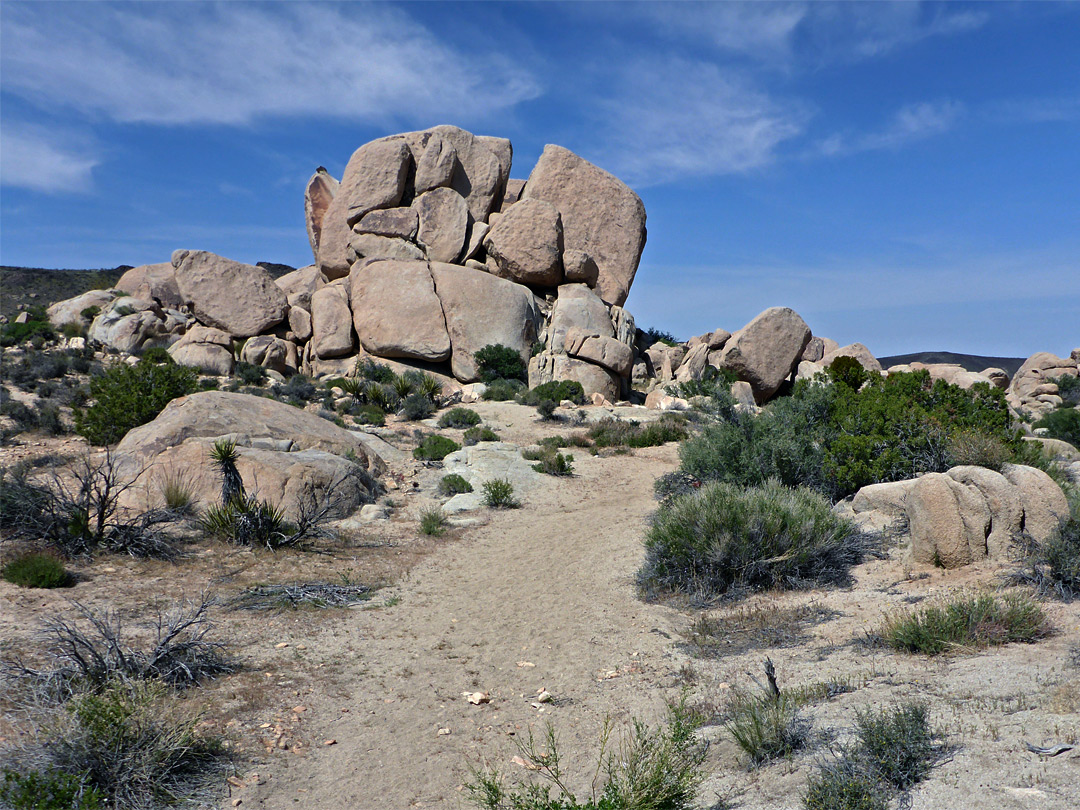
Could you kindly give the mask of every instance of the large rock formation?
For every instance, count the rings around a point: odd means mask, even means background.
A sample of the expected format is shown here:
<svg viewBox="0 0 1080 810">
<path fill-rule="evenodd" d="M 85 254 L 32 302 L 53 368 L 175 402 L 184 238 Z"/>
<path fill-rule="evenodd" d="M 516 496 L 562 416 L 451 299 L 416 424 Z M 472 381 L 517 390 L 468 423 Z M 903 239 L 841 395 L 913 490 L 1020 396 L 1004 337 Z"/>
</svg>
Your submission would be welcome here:
<svg viewBox="0 0 1080 810">
<path fill-rule="evenodd" d="M 734 372 L 739 379 L 749 383 L 759 404 L 772 397 L 797 366 L 800 357 L 811 337 L 811 330 L 798 314 L 786 307 L 774 307 L 764 311 L 728 339 L 719 358 L 719 365 Z"/>
<path fill-rule="evenodd" d="M 177 250 L 173 254 L 172 261 L 181 297 L 190 305 L 195 316 L 202 324 L 222 329 L 235 337 L 249 337 L 268 330 L 282 322 L 286 317 L 288 306 L 286 295 L 263 268 L 230 260 L 206 251 Z"/>
</svg>

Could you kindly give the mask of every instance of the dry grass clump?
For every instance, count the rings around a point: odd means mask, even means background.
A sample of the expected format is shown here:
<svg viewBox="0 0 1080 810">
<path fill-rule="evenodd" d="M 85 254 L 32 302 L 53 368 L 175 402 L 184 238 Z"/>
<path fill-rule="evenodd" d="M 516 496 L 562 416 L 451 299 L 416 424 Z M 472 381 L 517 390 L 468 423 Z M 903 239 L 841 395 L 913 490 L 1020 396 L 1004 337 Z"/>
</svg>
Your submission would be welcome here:
<svg viewBox="0 0 1080 810">
<path fill-rule="evenodd" d="M 749 607 L 739 607 L 714 616 L 702 615 L 690 626 L 688 640 L 696 657 L 709 658 L 741 653 L 754 648 L 771 648 L 793 646 L 805 641 L 807 628 L 831 619 L 836 613 L 814 605 L 801 605 L 788 608 L 771 605 L 758 605 Z"/>
</svg>

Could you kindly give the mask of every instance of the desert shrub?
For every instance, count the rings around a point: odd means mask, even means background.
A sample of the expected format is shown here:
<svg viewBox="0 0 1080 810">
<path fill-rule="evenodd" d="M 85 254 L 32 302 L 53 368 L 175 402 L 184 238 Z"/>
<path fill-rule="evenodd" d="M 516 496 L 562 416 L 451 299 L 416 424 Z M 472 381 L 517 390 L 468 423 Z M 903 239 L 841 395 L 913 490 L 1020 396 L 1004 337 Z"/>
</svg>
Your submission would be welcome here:
<svg viewBox="0 0 1080 810">
<path fill-rule="evenodd" d="M 564 454 L 557 452 L 546 452 L 541 455 L 539 459 L 539 463 L 533 465 L 533 469 L 539 472 L 555 476 L 566 477 L 573 475 L 573 456 L 570 454 Z"/>
<path fill-rule="evenodd" d="M 463 439 L 465 446 L 471 446 L 480 442 L 499 441 L 499 436 L 495 431 L 488 427 L 472 427 L 467 429 L 463 435 Z"/>
<path fill-rule="evenodd" d="M 802 802 L 803 810 L 887 810 L 890 793 L 876 778 L 857 762 L 841 757 L 835 761 L 822 764 L 815 772 L 810 774 Z"/>
<path fill-rule="evenodd" d="M 680 441 L 686 437 L 685 418 L 674 414 L 665 414 L 656 420 L 642 424 L 636 421 L 625 421 L 614 419 L 605 419 L 597 423 L 589 429 L 588 434 L 597 448 L 623 446 L 635 448 L 658 446 L 671 441 Z"/>
<path fill-rule="evenodd" d="M 660 508 L 646 538 L 646 560 L 638 575 L 639 586 L 646 592 L 682 592 L 708 599 L 733 591 L 807 587 L 812 584 L 839 584 L 848 581 L 850 567 L 860 561 L 864 550 L 864 540 L 852 524 L 836 515 L 825 499 L 807 488 L 790 489 L 775 481 L 767 481 L 763 486 L 746 488 L 720 483 L 707 484 L 695 493 L 679 497 Z"/>
<path fill-rule="evenodd" d="M 386 414 L 381 408 L 373 404 L 360 406 L 353 413 L 354 420 L 357 424 L 366 425 L 381 426 L 385 425 Z"/>
<path fill-rule="evenodd" d="M 384 364 L 379 363 L 369 358 L 364 358 L 357 361 L 354 371 L 354 375 L 370 381 L 376 382 L 380 384 L 388 384 L 392 382 L 395 376 L 393 370 Z"/>
<path fill-rule="evenodd" d="M 74 578 L 64 567 L 61 561 L 52 556 L 38 553 L 20 555 L 3 566 L 2 576 L 4 580 L 21 587 L 47 589 L 68 587 L 74 583 Z"/>
<path fill-rule="evenodd" d="M 490 401 L 505 401 L 513 399 L 526 390 L 526 386 L 522 382 L 515 380 L 508 380 L 500 379 L 487 384 L 486 388 L 482 395 L 482 399 Z"/>
<path fill-rule="evenodd" d="M 450 496 L 458 494 L 472 492 L 473 488 L 469 482 L 462 476 L 456 473 L 444 476 L 440 481 L 438 487 L 439 493 L 444 496 Z"/>
<path fill-rule="evenodd" d="M 163 686 L 152 682 L 121 681 L 111 683 L 100 691 L 77 693 L 55 716 L 43 754 L 49 765 L 62 773 L 80 776 L 89 787 L 103 795 L 108 807 L 135 808 L 174 803 L 200 786 L 221 768 L 223 749 L 216 739 L 204 736 L 199 729 L 199 718 L 171 700 Z"/>
<path fill-rule="evenodd" d="M 448 522 L 446 515 L 440 507 L 435 506 L 421 511 L 419 517 L 419 529 L 421 533 L 427 536 L 440 536 L 445 533 Z"/>
<path fill-rule="evenodd" d="M 177 469 L 166 472 L 160 479 L 158 485 L 162 499 L 166 508 L 179 514 L 187 514 L 194 508 L 195 500 L 195 481 L 188 471 L 183 469 Z"/>
<path fill-rule="evenodd" d="M 242 361 L 235 366 L 234 373 L 237 379 L 244 385 L 260 387 L 263 386 L 268 377 L 266 369 L 261 366 Z"/>
<path fill-rule="evenodd" d="M 1067 601 L 1080 596 L 1080 493 L 1070 492 L 1069 502 L 1070 514 L 1066 522 L 1046 541 L 1038 543 L 1029 538 L 1021 544 L 1020 566 L 1006 577 L 1009 583 L 1032 586 L 1042 595 L 1052 595 Z"/>
<path fill-rule="evenodd" d="M 429 434 L 423 439 L 418 447 L 413 450 L 413 457 L 419 460 L 440 461 L 451 453 L 461 449 L 460 445 L 449 438 L 434 434 Z"/>
<path fill-rule="evenodd" d="M 518 508 L 522 503 L 515 497 L 513 484 L 507 479 L 491 479 L 483 483 L 482 488 L 483 495 L 482 500 L 483 504 L 491 508 Z"/>
<path fill-rule="evenodd" d="M 404 374 L 395 375 L 389 384 L 400 399 L 404 400 L 411 395 L 414 391 L 416 383 L 412 377 Z"/>
<path fill-rule="evenodd" d="M 527 372 L 527 365 L 518 352 L 511 348 L 500 344 L 490 344 L 478 350 L 473 356 L 483 382 L 490 383 L 497 379 L 524 380 Z"/>
<path fill-rule="evenodd" d="M 33 307 L 27 311 L 28 319 L 23 323 L 12 322 L 4 326 L 0 336 L 0 347 L 9 347 L 38 338 L 43 342 L 54 340 L 56 336 L 55 332 L 48 319 L 43 308 L 39 307 Z"/>
<path fill-rule="evenodd" d="M 387 384 L 371 381 L 366 384 L 364 391 L 364 399 L 371 405 L 378 408 L 386 413 L 396 411 L 400 404 L 400 399 L 392 387 Z"/>
<path fill-rule="evenodd" d="M 223 503 L 209 506 L 199 520 L 199 527 L 210 536 L 236 545 L 247 546 L 263 546 L 272 549 L 291 544 L 295 541 L 296 528 L 286 521 L 284 511 L 256 497 L 242 495 L 230 499 Z"/>
<path fill-rule="evenodd" d="M 168 365 L 175 365 L 175 360 L 164 347 L 156 346 L 145 349 L 142 353 L 140 359 L 143 362 Z"/>
<path fill-rule="evenodd" d="M 1029 461 L 1031 453 L 1012 426 L 1002 390 L 980 383 L 967 390 L 940 380 L 932 382 L 927 371 L 881 375 L 871 375 L 859 391 L 844 383 L 830 383 L 827 377 L 796 383 L 790 396 L 777 399 L 758 419 L 737 413 L 733 418 L 710 425 L 680 448 L 683 470 L 701 478 L 753 486 L 774 477 L 791 486 L 806 485 L 835 501 L 870 483 L 908 479 L 921 472 L 947 470 L 953 463 L 949 448 L 951 437 L 977 435 L 994 439 L 1009 449 L 1010 460 Z"/>
<path fill-rule="evenodd" d="M 835 383 L 844 385 L 849 388 L 856 391 L 869 379 L 870 374 L 856 358 L 848 356 L 837 356 L 826 369 L 827 376 Z"/>
<path fill-rule="evenodd" d="M 1056 378 L 1052 378 L 1047 381 L 1058 385 L 1058 395 L 1062 398 L 1064 407 L 1080 405 L 1080 376 L 1068 375 L 1063 375 Z"/>
<path fill-rule="evenodd" d="M 809 737 L 809 726 L 799 716 L 795 700 L 786 694 L 758 694 L 752 695 L 739 693 L 734 696 L 728 710 L 728 718 L 724 725 L 726 729 L 746 757 L 748 766 L 754 767 L 777 758 L 787 756 L 805 745 Z"/>
<path fill-rule="evenodd" d="M 153 420 L 169 402 L 178 397 L 193 393 L 196 389 L 197 372 L 187 367 L 141 361 L 133 366 L 119 365 L 90 380 L 90 393 L 95 403 L 85 410 L 79 409 L 74 410 L 76 430 L 92 444 L 105 445 L 117 442 L 131 429 Z"/>
<path fill-rule="evenodd" d="M 302 374 L 293 374 L 284 385 L 277 384 L 272 387 L 271 392 L 274 396 L 294 405 L 302 406 L 308 402 L 318 399 L 323 394 L 320 390 L 309 378 Z"/>
<path fill-rule="evenodd" d="M 455 407 L 443 414 L 438 421 L 439 428 L 451 428 L 466 429 L 480 424 L 481 418 L 476 412 L 466 408 L 460 407 Z"/>
<path fill-rule="evenodd" d="M 672 333 L 654 328 L 643 330 L 643 341 L 647 348 L 658 342 L 671 346 L 678 345 L 678 340 Z"/>
<path fill-rule="evenodd" d="M 593 794 L 587 798 L 577 798 L 567 784 L 571 778 L 564 772 L 554 728 L 549 723 L 542 744 L 530 733 L 528 740 L 519 743 L 520 757 L 534 766 L 531 770 L 542 781 L 531 781 L 508 789 L 496 770 L 474 770 L 465 787 L 473 804 L 486 810 L 689 810 L 694 807 L 697 790 L 705 779 L 702 767 L 709 746 L 694 735 L 700 721 L 681 703 L 670 705 L 666 724 L 653 729 L 636 720 L 617 747 L 608 751 L 610 727 L 605 724 L 597 762 L 590 770 L 593 775 Z M 603 771 L 602 786 L 596 781 Z"/>
<path fill-rule="evenodd" d="M 1080 449 L 1080 410 L 1073 408 L 1061 408 L 1047 414 L 1034 423 L 1034 428 L 1045 430 L 1048 437 L 1065 441 Z"/>
<path fill-rule="evenodd" d="M 878 711 L 869 710 L 857 712 L 855 756 L 867 764 L 871 772 L 897 789 L 905 790 L 926 778 L 933 765 L 936 754 L 934 735 L 928 721 L 928 707 L 921 703 L 911 703 Z"/>
<path fill-rule="evenodd" d="M 957 598 L 951 601 L 888 617 L 879 631 L 879 636 L 885 644 L 898 650 L 933 655 L 961 647 L 986 647 L 1015 642 L 1032 643 L 1050 634 L 1051 628 L 1040 606 L 1028 596 L 1017 592 L 999 597 L 989 594 Z"/>
<path fill-rule="evenodd" d="M 578 405 L 584 404 L 585 400 L 584 390 L 579 382 L 571 380 L 545 382 L 521 394 L 520 401 L 523 405 L 536 406 L 545 401 L 552 401 L 557 405 L 564 400 L 568 400 Z"/>
<path fill-rule="evenodd" d="M 556 420 L 555 411 L 558 406 L 557 402 L 553 400 L 545 400 L 540 401 L 536 406 L 538 414 L 543 421 L 552 421 Z"/>
<path fill-rule="evenodd" d="M 654 497 L 662 504 L 669 504 L 681 496 L 691 494 L 700 488 L 702 483 L 699 479 L 683 471 L 675 471 L 661 475 L 654 483 Z"/>
<path fill-rule="evenodd" d="M 218 390 L 220 386 L 220 383 L 218 379 L 213 377 L 203 377 L 198 380 L 198 390 L 202 391 L 211 390 Z"/>
<path fill-rule="evenodd" d="M 43 773 L 34 769 L 21 774 L 5 768 L 0 783 L 0 806 L 8 807 L 12 810 L 101 810 L 103 797 L 99 790 L 84 785 L 82 779 L 60 771 L 48 770 Z"/>
<path fill-rule="evenodd" d="M 421 393 L 417 392 L 406 395 L 402 403 L 401 410 L 402 415 L 408 420 L 413 421 L 417 421 L 429 418 L 434 414 L 435 410 L 434 406 L 430 398 Z"/>
</svg>

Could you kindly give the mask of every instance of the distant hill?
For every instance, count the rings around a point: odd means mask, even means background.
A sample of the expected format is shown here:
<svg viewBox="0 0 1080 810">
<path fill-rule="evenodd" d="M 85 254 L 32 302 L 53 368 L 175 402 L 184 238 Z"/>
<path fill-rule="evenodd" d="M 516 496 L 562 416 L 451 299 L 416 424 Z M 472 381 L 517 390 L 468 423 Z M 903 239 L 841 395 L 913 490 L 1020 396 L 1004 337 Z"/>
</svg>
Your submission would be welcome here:
<svg viewBox="0 0 1080 810">
<path fill-rule="evenodd" d="M 0 314 L 10 318 L 19 311 L 19 304 L 47 306 L 57 301 L 64 300 L 94 289 L 106 289 L 114 286 L 119 279 L 132 266 L 123 265 L 110 269 L 54 269 L 0 266 Z M 259 261 L 258 266 L 263 267 L 275 279 L 296 269 L 286 265 Z"/>
<path fill-rule="evenodd" d="M 958 364 L 968 371 L 979 372 L 989 367 L 1001 368 L 1012 377 L 1024 362 L 1026 358 L 984 356 L 943 351 L 930 351 L 877 358 L 884 369 L 891 366 L 916 362 L 931 364 L 943 363 L 950 364 Z"/>
</svg>

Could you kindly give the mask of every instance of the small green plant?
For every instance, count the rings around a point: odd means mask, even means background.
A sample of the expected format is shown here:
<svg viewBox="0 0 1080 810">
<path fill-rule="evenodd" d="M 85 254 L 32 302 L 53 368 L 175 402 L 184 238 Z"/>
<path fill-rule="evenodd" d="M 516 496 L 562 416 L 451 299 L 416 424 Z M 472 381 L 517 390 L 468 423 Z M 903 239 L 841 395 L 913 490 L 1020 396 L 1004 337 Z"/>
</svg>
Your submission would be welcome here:
<svg viewBox="0 0 1080 810">
<path fill-rule="evenodd" d="M 1049 635 L 1051 628 L 1040 606 L 1030 597 L 1021 593 L 1007 593 L 1000 597 L 988 594 L 957 598 L 947 602 L 887 618 L 878 634 L 884 643 L 896 650 L 933 655 L 960 648 L 978 648 L 1017 642 L 1032 643 Z"/>
<path fill-rule="evenodd" d="M 57 770 L 49 770 L 43 773 L 36 770 L 20 773 L 4 768 L 0 785 L 0 805 L 15 810 L 101 810 L 103 797 L 99 791 L 84 784 L 80 778 Z"/>
<path fill-rule="evenodd" d="M 858 763 L 844 758 L 840 758 L 834 762 L 825 763 L 809 776 L 802 803 L 804 810 L 887 810 L 890 793 L 881 782 Z"/>
<path fill-rule="evenodd" d="M 159 485 L 160 493 L 166 508 L 172 511 L 182 514 L 187 514 L 194 508 L 195 498 L 195 483 L 191 476 L 186 470 L 176 469 L 165 473 L 160 480 Z"/>
<path fill-rule="evenodd" d="M 385 425 L 386 415 L 384 411 L 379 407 L 375 405 L 363 405 L 353 411 L 353 419 L 358 424 L 364 425 L 381 426 Z"/>
<path fill-rule="evenodd" d="M 611 418 L 602 420 L 591 427 L 587 433 L 597 447 L 623 447 L 640 448 L 663 445 L 669 442 L 684 440 L 688 434 L 685 426 L 686 420 L 684 416 L 673 414 L 665 414 L 657 420 L 643 424 L 636 421 L 625 421 Z"/>
<path fill-rule="evenodd" d="M 937 756 L 934 735 L 928 721 L 928 707 L 921 703 L 909 703 L 891 709 L 859 711 L 856 718 L 856 755 L 868 765 L 872 773 L 899 790 L 906 790 L 927 777 Z"/>
<path fill-rule="evenodd" d="M 566 477 L 573 475 L 573 455 L 556 452 L 548 452 L 541 455 L 538 463 L 533 465 L 533 469 L 539 472 L 555 476 Z"/>
<path fill-rule="evenodd" d="M 667 331 L 654 328 L 650 328 L 642 331 L 642 342 L 647 348 L 658 342 L 668 346 L 673 346 L 678 345 L 678 340 L 673 334 Z"/>
<path fill-rule="evenodd" d="M 488 383 L 482 395 L 482 399 L 490 401 L 507 401 L 515 398 L 527 390 L 525 384 L 517 380 L 507 380 L 501 379 Z"/>
<path fill-rule="evenodd" d="M 489 383 L 499 379 L 518 380 L 524 380 L 527 372 L 527 364 L 516 350 L 501 344 L 490 344 L 476 351 L 473 357 L 483 382 Z"/>
<path fill-rule="evenodd" d="M 1062 398 L 1064 407 L 1080 405 L 1080 376 L 1067 374 L 1056 378 L 1052 378 L 1047 381 L 1058 385 L 1058 395 Z"/>
<path fill-rule="evenodd" d="M 252 364 L 244 361 L 239 361 L 236 365 L 234 373 L 237 378 L 243 385 L 260 387 L 264 385 L 268 377 L 266 369 L 261 366 Z"/>
<path fill-rule="evenodd" d="M 435 410 L 434 406 L 430 398 L 419 392 L 409 394 L 405 397 L 401 407 L 401 413 L 408 421 L 417 421 L 429 418 L 434 414 Z"/>
<path fill-rule="evenodd" d="M 448 455 L 461 449 L 461 445 L 448 438 L 435 434 L 429 434 L 423 439 L 418 447 L 413 450 L 413 457 L 419 460 L 440 461 Z"/>
<path fill-rule="evenodd" d="M 463 439 L 465 446 L 471 446 L 481 442 L 488 442 L 499 441 L 499 436 L 495 431 L 488 427 L 477 427 L 469 427 L 463 434 Z"/>
<path fill-rule="evenodd" d="M 218 473 L 221 479 L 221 502 L 224 506 L 235 500 L 241 500 L 246 496 L 242 478 L 237 467 L 237 462 L 240 456 L 236 448 L 236 440 L 218 439 L 213 444 L 210 453 L 211 464 Z"/>
<path fill-rule="evenodd" d="M 553 401 L 557 405 L 564 400 L 568 400 L 578 405 L 584 404 L 585 400 L 584 390 L 579 382 L 571 380 L 545 382 L 522 394 L 521 403 L 526 405 L 537 406 L 543 401 Z"/>
<path fill-rule="evenodd" d="M 826 370 L 829 377 L 835 382 L 856 391 L 869 379 L 869 373 L 855 357 L 840 355 L 833 360 Z"/>
<path fill-rule="evenodd" d="M 777 758 L 787 756 L 805 745 L 809 736 L 809 725 L 800 719 L 795 701 L 785 693 L 753 695 L 737 693 L 730 704 L 725 728 L 746 756 L 748 765 L 754 767 Z"/>
<path fill-rule="evenodd" d="M 2 572 L 3 579 L 20 587 L 46 589 L 70 587 L 74 582 L 74 578 L 57 558 L 46 554 L 30 553 L 15 558 L 5 565 Z"/>
<path fill-rule="evenodd" d="M 484 505 L 493 508 L 518 508 L 522 503 L 515 497 L 513 484 L 506 478 L 489 480 L 483 483 L 482 488 L 483 496 L 482 500 Z"/>
<path fill-rule="evenodd" d="M 481 418 L 476 412 L 466 408 L 460 407 L 455 407 L 443 414 L 438 421 L 439 428 L 449 428 L 466 429 L 480 424 Z"/>
<path fill-rule="evenodd" d="M 131 429 L 153 420 L 169 402 L 178 397 L 193 393 L 197 387 L 197 372 L 191 368 L 142 360 L 134 366 L 119 365 L 90 380 L 90 394 L 94 402 L 88 409 L 74 409 L 76 431 L 87 438 L 91 444 L 104 445 L 117 442 Z"/>
<path fill-rule="evenodd" d="M 842 584 L 848 580 L 850 567 L 862 558 L 865 540 L 854 526 L 834 513 L 825 499 L 809 489 L 790 489 L 774 480 L 762 486 L 745 488 L 723 483 L 707 484 L 689 494 L 664 501 L 646 537 L 646 560 L 638 575 L 639 586 L 648 594 L 678 592 L 688 594 L 707 602 L 731 591 L 806 587 L 812 584 Z"/>
<path fill-rule="evenodd" d="M 87 321 L 91 321 L 99 315 L 101 311 L 100 307 L 96 305 L 92 305 L 83 309 L 80 313 L 80 316 Z"/>
<path fill-rule="evenodd" d="M 421 533 L 427 536 L 440 536 L 444 534 L 448 525 L 447 516 L 439 506 L 435 506 L 421 511 L 419 517 L 419 528 Z"/>
<path fill-rule="evenodd" d="M 366 357 L 358 360 L 354 369 L 354 375 L 364 379 L 382 384 L 388 384 L 392 382 L 395 376 L 393 371 L 386 365 L 375 361 L 369 357 Z"/>
<path fill-rule="evenodd" d="M 555 411 L 558 406 L 557 401 L 544 399 L 537 404 L 537 412 L 541 419 L 545 421 L 552 421 L 556 420 Z"/>
<path fill-rule="evenodd" d="M 440 481 L 438 487 L 439 494 L 445 496 L 452 496 L 458 494 L 473 492 L 473 486 L 461 475 L 455 473 L 444 476 Z"/>
<path fill-rule="evenodd" d="M 246 546 L 263 546 L 273 549 L 292 544 L 296 539 L 296 528 L 287 522 L 283 510 L 253 496 L 240 496 L 223 503 L 208 507 L 199 521 L 200 528 L 212 537 L 237 545 Z"/>
</svg>

